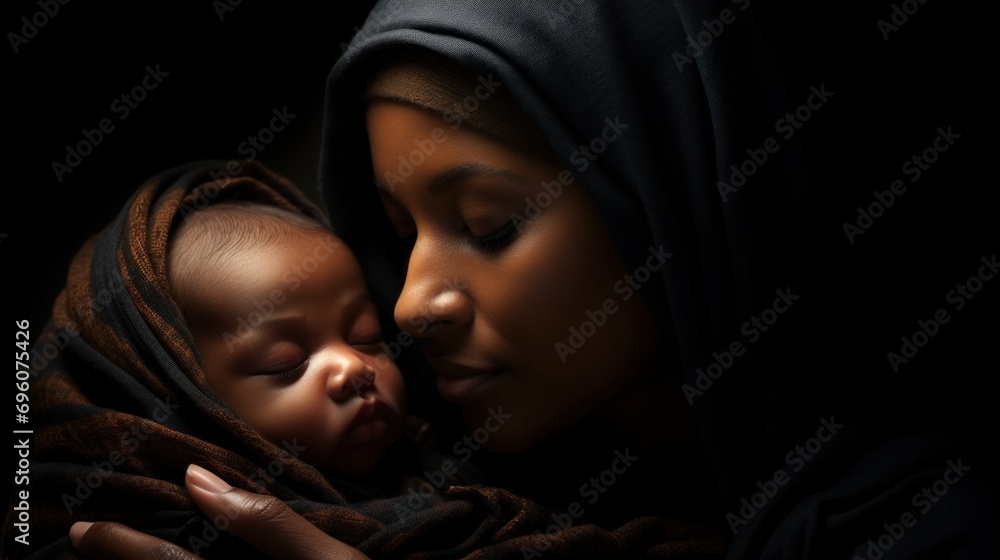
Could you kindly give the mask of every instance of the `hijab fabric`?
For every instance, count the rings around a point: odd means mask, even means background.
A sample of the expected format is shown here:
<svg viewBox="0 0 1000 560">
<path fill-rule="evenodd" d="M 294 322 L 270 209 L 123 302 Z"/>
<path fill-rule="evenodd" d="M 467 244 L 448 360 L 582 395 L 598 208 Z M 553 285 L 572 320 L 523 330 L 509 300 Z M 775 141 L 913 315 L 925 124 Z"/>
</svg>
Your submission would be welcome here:
<svg viewBox="0 0 1000 560">
<path fill-rule="evenodd" d="M 958 457 L 977 457 L 958 415 L 899 405 L 887 394 L 875 410 L 831 398 L 832 393 L 857 395 L 880 389 L 863 369 L 831 373 L 823 353 L 849 350 L 815 345 L 838 340 L 811 316 L 805 286 L 817 283 L 796 266 L 813 241 L 801 236 L 813 193 L 802 163 L 806 136 L 785 117 L 802 104 L 833 102 L 823 83 L 810 84 L 785 76 L 749 1 L 488 2 L 453 0 L 379 1 L 329 76 L 320 180 L 334 228 L 362 256 L 365 270 L 379 272 L 375 293 L 382 309 L 391 310 L 403 284 L 394 237 L 376 195 L 364 129 L 362 94 L 370 69 L 401 53 L 422 49 L 447 57 L 507 89 L 546 138 L 563 166 L 585 187 L 603 215 L 628 270 L 638 270 L 652 247 L 671 254 L 661 273 L 642 290 L 662 331 L 664 347 L 676 346 L 688 403 L 693 407 L 725 511 L 718 512 L 718 523 L 731 529 L 730 558 L 885 557 L 904 557 L 914 551 L 971 555 L 986 548 L 982 540 L 997 517 L 996 503 L 982 487 L 987 470 L 963 474 L 964 485 L 950 487 L 954 499 L 920 515 L 921 529 L 909 531 L 905 539 L 889 536 L 890 552 L 877 541 L 904 513 L 917 511 L 910 498 L 954 471 Z M 609 127 L 618 133 L 613 142 L 596 142 Z M 601 149 L 595 158 L 581 159 L 581 148 Z M 648 489 L 665 495 L 676 481 L 664 480 L 662 487 Z M 823 387 L 818 380 L 838 379 L 847 386 Z"/>
</svg>

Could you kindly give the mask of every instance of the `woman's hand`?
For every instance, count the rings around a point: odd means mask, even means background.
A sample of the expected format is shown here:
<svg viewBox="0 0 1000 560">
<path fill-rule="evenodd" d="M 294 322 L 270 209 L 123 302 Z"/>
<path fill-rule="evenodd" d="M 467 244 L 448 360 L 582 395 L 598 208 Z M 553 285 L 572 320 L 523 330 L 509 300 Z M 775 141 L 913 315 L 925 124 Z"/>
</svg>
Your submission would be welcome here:
<svg viewBox="0 0 1000 560">
<path fill-rule="evenodd" d="M 368 556 L 324 533 L 275 497 L 256 494 L 232 487 L 210 472 L 192 464 L 186 472 L 186 486 L 192 498 L 210 520 L 218 520 L 221 516 L 228 522 L 216 523 L 234 536 L 244 539 L 260 551 L 275 559 L 316 560 L 367 560 Z M 93 523 L 77 522 L 70 528 L 70 538 L 75 549 L 91 557 L 103 560 L 196 560 L 200 557 L 173 544 L 118 523 L 100 522 Z"/>
</svg>

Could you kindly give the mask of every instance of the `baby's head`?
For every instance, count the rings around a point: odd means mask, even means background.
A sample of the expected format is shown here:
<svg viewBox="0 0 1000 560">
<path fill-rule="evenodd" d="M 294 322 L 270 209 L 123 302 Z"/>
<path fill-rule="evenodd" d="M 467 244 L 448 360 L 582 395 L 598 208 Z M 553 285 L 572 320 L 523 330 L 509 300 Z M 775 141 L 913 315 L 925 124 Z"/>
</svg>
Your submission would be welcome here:
<svg viewBox="0 0 1000 560">
<path fill-rule="evenodd" d="M 168 251 L 168 273 L 172 291 L 192 334 L 209 386 L 248 424 L 277 445 L 295 440 L 306 462 L 345 475 L 359 475 L 369 471 L 403 432 L 406 397 L 401 373 L 384 351 L 377 312 L 369 297 L 360 266 L 346 245 L 323 225 L 302 214 L 270 205 L 250 202 L 220 202 L 188 215 L 171 235 Z"/>
</svg>

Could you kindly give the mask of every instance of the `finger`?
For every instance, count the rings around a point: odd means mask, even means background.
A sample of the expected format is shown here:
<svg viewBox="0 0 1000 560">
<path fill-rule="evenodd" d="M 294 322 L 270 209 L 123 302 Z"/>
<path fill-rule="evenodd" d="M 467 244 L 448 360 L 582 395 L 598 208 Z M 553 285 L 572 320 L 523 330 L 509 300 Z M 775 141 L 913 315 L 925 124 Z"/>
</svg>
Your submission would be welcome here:
<svg viewBox="0 0 1000 560">
<path fill-rule="evenodd" d="M 199 556 L 193 554 L 172 543 L 133 529 L 119 523 L 109 522 L 97 522 L 93 523 L 77 522 L 70 528 L 70 539 L 75 549 L 88 556 L 101 560 L 201 560 Z"/>
<path fill-rule="evenodd" d="M 255 494 L 245 490 L 232 487 L 210 472 L 196 465 L 189 465 L 186 476 L 186 483 L 191 497 L 216 527 L 245 540 L 271 558 L 302 560 L 366 560 L 367 556 L 322 531 L 291 509 L 281 500 L 273 496 Z"/>
</svg>

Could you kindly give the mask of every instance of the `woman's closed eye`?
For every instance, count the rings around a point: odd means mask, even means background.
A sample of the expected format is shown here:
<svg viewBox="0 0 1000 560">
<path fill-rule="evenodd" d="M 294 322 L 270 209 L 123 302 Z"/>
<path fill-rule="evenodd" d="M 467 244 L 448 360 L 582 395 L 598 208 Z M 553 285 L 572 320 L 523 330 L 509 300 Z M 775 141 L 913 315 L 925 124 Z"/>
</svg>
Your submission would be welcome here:
<svg viewBox="0 0 1000 560">
<path fill-rule="evenodd" d="M 469 242 L 473 244 L 477 249 L 486 253 L 492 253 L 498 251 L 503 248 L 513 240 L 518 230 L 517 224 L 513 218 L 506 222 L 497 229 L 488 234 L 480 236 L 474 235 L 470 229 L 466 227 Z"/>
</svg>

